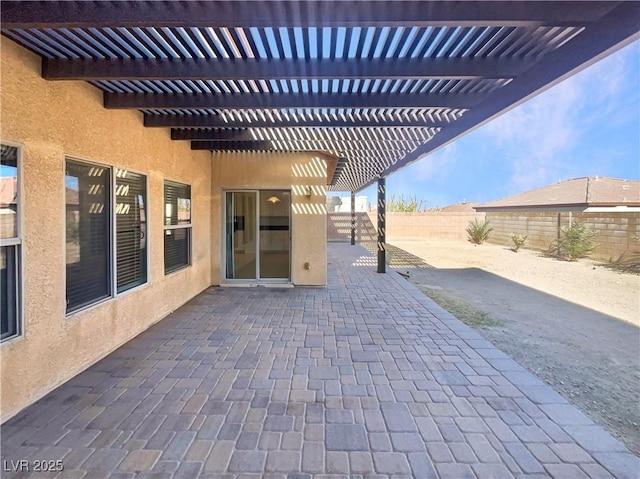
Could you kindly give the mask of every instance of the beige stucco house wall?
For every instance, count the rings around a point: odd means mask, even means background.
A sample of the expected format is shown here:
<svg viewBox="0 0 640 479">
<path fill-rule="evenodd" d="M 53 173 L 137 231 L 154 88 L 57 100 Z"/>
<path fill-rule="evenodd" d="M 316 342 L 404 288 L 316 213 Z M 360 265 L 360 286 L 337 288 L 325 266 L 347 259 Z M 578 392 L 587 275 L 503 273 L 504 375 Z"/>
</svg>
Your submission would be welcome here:
<svg viewBox="0 0 640 479">
<path fill-rule="evenodd" d="M 40 77 L 40 58 L 2 36 L 1 45 L 1 140 L 22 147 L 22 266 L 23 330 L 21 335 L 0 344 L 0 418 L 2 422 L 137 335 L 206 288 L 220 283 L 222 224 L 222 188 L 291 188 L 293 197 L 292 228 L 293 239 L 292 278 L 296 285 L 324 285 L 326 281 L 326 218 L 324 213 L 326 169 L 321 158 L 307 154 L 283 156 L 266 162 L 260 155 L 217 157 L 206 151 L 192 151 L 188 141 L 171 141 L 169 129 L 145 129 L 139 112 L 103 109 L 101 91 L 82 81 L 48 82 Z M 65 156 L 146 174 L 148 178 L 149 243 L 149 270 L 146 284 L 66 316 L 65 311 Z M 163 192 L 165 178 L 192 186 L 192 265 L 165 276 L 163 249 Z M 314 188 L 310 198 L 299 188 L 303 184 Z M 304 262 L 309 262 L 312 269 L 304 270 Z"/>
<path fill-rule="evenodd" d="M 321 154 L 307 153 L 278 154 L 265 152 L 249 153 L 238 152 L 223 155 L 213 154 L 212 159 L 212 170 L 213 222 L 212 245 L 214 252 L 212 258 L 212 277 L 214 281 L 222 279 L 223 272 L 219 266 L 224 264 L 223 258 L 222 235 L 214 233 L 223 231 L 223 196 L 225 190 L 278 189 L 291 190 L 292 209 L 291 214 L 291 280 L 294 285 L 321 286 L 326 284 L 327 267 L 326 250 L 326 200 L 327 162 Z M 305 263 L 309 263 L 309 269 L 305 269 Z"/>
</svg>

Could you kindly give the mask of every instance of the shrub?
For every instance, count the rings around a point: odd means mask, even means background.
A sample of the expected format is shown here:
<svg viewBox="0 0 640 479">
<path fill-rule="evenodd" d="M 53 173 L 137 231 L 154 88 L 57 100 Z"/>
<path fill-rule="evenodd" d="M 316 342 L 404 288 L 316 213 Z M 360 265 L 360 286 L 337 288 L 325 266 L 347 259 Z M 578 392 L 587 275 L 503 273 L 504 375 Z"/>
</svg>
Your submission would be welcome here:
<svg viewBox="0 0 640 479">
<path fill-rule="evenodd" d="M 469 241 L 475 244 L 482 244 L 488 239 L 489 233 L 494 229 L 489 226 L 489 221 L 485 220 L 481 223 L 477 218 L 472 222 L 470 222 L 466 230 L 468 234 Z"/>
<path fill-rule="evenodd" d="M 562 228 L 561 233 L 561 237 L 554 242 L 560 256 L 565 258 L 569 261 L 577 261 L 578 258 L 586 257 L 593 251 L 597 244 L 592 239 L 597 235 L 596 231 L 590 229 L 580 222 L 575 221 L 571 224 Z"/>
<path fill-rule="evenodd" d="M 521 246 L 523 246 L 526 241 L 528 237 L 528 235 L 522 236 L 523 235 L 513 234 L 512 232 L 511 237 L 512 241 L 514 245 L 514 251 L 517 253 Z"/>
<path fill-rule="evenodd" d="M 386 204 L 386 212 L 423 212 L 427 210 L 427 202 L 424 200 L 419 200 L 414 196 L 409 196 L 406 200 L 402 194 L 398 197 L 392 194 Z"/>
<path fill-rule="evenodd" d="M 640 252 L 626 252 L 621 255 L 616 260 L 610 259 L 608 263 L 603 264 L 604 267 L 620 272 L 626 273 L 630 273 L 640 275 Z"/>
</svg>

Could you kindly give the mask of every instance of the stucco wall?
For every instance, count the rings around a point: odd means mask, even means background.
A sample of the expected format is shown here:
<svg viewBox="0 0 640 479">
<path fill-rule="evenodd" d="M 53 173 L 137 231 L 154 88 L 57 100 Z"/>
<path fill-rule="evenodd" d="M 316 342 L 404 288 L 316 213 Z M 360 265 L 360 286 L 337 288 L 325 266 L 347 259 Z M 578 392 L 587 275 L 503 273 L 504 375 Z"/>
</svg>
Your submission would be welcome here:
<svg viewBox="0 0 640 479">
<path fill-rule="evenodd" d="M 298 153 L 284 154 L 264 152 L 260 153 L 235 153 L 222 155 L 212 154 L 212 216 L 213 220 L 212 245 L 212 280 L 218 283 L 222 280 L 220 265 L 224 264 L 222 246 L 223 217 L 222 206 L 224 189 L 290 189 L 292 202 L 291 221 L 291 272 L 293 285 L 321 286 L 326 284 L 327 269 L 326 244 L 326 185 L 327 163 L 321 156 L 311 153 Z M 303 269 L 306 262 L 310 263 L 310 270 Z M 307 188 L 310 188 L 311 196 L 307 197 Z"/>
<path fill-rule="evenodd" d="M 471 221 L 478 217 L 481 222 L 485 214 L 470 212 L 450 212 L 429 211 L 416 213 L 393 213 L 387 216 L 387 241 L 391 242 L 395 241 L 420 240 L 430 239 L 439 240 L 466 241 L 467 237 L 466 229 Z"/>
<path fill-rule="evenodd" d="M 70 378 L 162 318 L 211 284 L 211 159 L 209 152 L 191 152 L 188 142 L 171 141 L 167 129 L 144 129 L 139 112 L 107 110 L 103 108 L 101 91 L 83 82 L 48 82 L 40 78 L 40 59 L 7 39 L 1 38 L 1 139 L 23 144 L 23 220 L 24 334 L 0 345 L 1 389 L 0 413 L 4 421 L 27 405 Z M 149 238 L 150 270 L 147 284 L 65 318 L 65 272 L 64 157 L 69 156 L 137 171 L 148 175 Z M 165 178 L 192 184 L 192 207 L 193 229 L 192 266 L 165 277 L 163 254 L 163 184 Z"/>
<path fill-rule="evenodd" d="M 483 219 L 484 213 L 452 212 L 427 211 L 429 212 L 407 213 L 394 212 L 386 214 L 387 242 L 401 241 L 442 240 L 467 241 L 466 229 L 469 223 L 476 218 Z M 328 215 L 329 230 L 328 241 L 350 241 L 351 213 L 332 213 Z M 377 219 L 376 212 L 356 213 L 356 241 L 377 241 Z"/>
<path fill-rule="evenodd" d="M 560 216 L 560 227 L 568 226 L 570 219 L 570 214 L 566 212 L 487 212 L 486 216 L 493 230 L 489 236 L 489 243 L 512 246 L 511 234 L 529 235 L 524 247 L 530 249 L 547 250 L 558 236 L 558 216 Z M 594 239 L 597 245 L 590 258 L 606 261 L 616 259 L 626 252 L 637 252 L 640 248 L 640 244 L 637 239 L 640 235 L 640 213 L 588 213 L 572 212 L 571 218 L 584 224 L 589 228 L 596 231 L 597 235 Z"/>
</svg>

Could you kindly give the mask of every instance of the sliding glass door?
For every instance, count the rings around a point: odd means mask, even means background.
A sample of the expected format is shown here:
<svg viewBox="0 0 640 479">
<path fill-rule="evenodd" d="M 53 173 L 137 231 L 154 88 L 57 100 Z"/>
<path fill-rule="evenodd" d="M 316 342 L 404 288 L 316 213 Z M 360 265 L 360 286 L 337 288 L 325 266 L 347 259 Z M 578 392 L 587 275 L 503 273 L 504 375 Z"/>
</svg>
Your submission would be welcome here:
<svg viewBox="0 0 640 479">
<path fill-rule="evenodd" d="M 290 192 L 279 190 L 264 190 L 259 192 L 259 208 L 260 212 L 259 221 L 260 234 L 259 239 L 259 273 L 261 279 L 289 279 L 290 267 Z"/>
<path fill-rule="evenodd" d="M 258 238 L 256 234 L 256 225 L 257 217 L 255 192 L 226 192 L 227 209 L 227 230 L 226 234 L 227 242 L 226 247 L 227 279 L 256 279 L 257 267 L 257 250 Z"/>
<path fill-rule="evenodd" d="M 263 280 L 288 281 L 290 277 L 290 221 L 291 199 L 290 190 L 261 190 L 259 191 L 229 191 L 225 193 L 225 279 L 250 281 Z"/>
</svg>

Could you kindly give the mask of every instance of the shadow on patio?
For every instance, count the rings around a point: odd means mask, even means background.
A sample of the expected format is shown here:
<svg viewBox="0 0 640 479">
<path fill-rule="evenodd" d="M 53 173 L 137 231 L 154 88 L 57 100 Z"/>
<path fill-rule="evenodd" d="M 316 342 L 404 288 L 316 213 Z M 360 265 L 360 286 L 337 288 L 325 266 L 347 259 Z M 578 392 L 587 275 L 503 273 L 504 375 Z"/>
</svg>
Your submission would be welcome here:
<svg viewBox="0 0 640 479">
<path fill-rule="evenodd" d="M 316 473 L 339 477 L 376 474 L 380 477 L 522 477 L 529 475 L 560 477 L 637 477 L 640 461 L 592 421 L 483 338 L 427 298 L 420 291 L 394 273 L 379 275 L 369 265 L 369 253 L 360 246 L 329 244 L 330 275 L 327 289 L 211 288 L 156 325 L 1 426 L 4 477 L 119 478 L 240 477 L 310 477 Z M 23 458 L 32 466 L 35 460 L 62 460 L 65 470 L 59 473 L 9 472 Z"/>
</svg>

